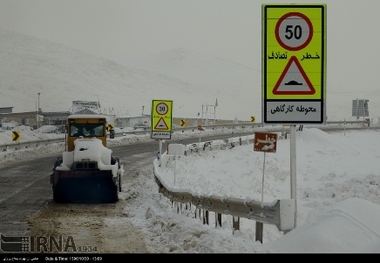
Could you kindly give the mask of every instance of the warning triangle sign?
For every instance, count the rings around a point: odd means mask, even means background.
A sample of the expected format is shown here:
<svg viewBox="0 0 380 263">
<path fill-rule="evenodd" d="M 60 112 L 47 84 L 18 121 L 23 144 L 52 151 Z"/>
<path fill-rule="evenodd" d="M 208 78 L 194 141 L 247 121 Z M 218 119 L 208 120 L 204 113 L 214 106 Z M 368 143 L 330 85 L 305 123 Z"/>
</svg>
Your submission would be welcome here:
<svg viewBox="0 0 380 263">
<path fill-rule="evenodd" d="M 273 90 L 273 95 L 310 95 L 315 94 L 315 90 L 313 86 L 299 62 L 295 56 L 292 56 L 289 60 L 284 70 L 275 86 Z"/>
<path fill-rule="evenodd" d="M 155 126 L 154 129 L 164 130 L 168 130 L 169 129 L 168 126 L 163 118 L 161 117 Z"/>
</svg>

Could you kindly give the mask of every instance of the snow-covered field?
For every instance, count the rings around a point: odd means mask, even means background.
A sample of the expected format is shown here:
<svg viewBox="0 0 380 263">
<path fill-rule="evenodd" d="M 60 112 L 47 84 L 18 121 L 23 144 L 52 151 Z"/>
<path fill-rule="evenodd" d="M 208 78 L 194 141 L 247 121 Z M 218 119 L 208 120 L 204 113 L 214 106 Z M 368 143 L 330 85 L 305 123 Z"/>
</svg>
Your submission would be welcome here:
<svg viewBox="0 0 380 263">
<path fill-rule="evenodd" d="M 264 225 L 263 244 L 255 240 L 255 221 L 242 219 L 240 223 L 240 230 L 232 233 L 232 220 L 227 216 L 223 216 L 223 228 L 204 225 L 190 213 L 177 214 L 175 209 L 167 199 L 157 192 L 157 186 L 152 175 L 153 159 L 146 167 L 142 167 L 139 176 L 133 179 L 133 189 L 124 190 L 120 195 L 123 200 L 135 195 L 137 191 L 148 191 L 143 195 L 139 195 L 138 207 L 132 207 L 129 202 L 125 212 L 145 232 L 145 241 L 151 253 L 244 253 L 261 252 L 268 253 L 291 252 L 380 252 L 380 229 L 377 221 L 380 216 L 380 175 L 377 165 L 380 154 L 380 146 L 375 142 L 380 141 L 380 132 L 374 129 L 328 133 L 315 128 L 306 128 L 301 132 L 296 132 L 297 172 L 297 227 L 285 235 L 272 225 Z M 244 145 L 230 149 L 213 150 L 181 157 L 160 170 L 160 174 L 166 184 L 179 188 L 190 189 L 195 193 L 224 195 L 261 200 L 262 192 L 265 202 L 290 197 L 290 143 L 289 139 L 278 140 L 276 153 L 267 153 L 264 166 L 263 152 L 254 152 L 252 144 Z M 61 145 L 55 144 L 47 147 L 4 153 L 0 154 L 2 160 L 9 158 L 21 159 L 60 150 Z M 123 144 L 134 143 L 136 136 L 128 136 L 116 138 L 114 143 Z M 114 219 L 109 224 L 123 223 L 126 218 Z M 140 135 L 138 141 L 151 140 L 148 135 Z M 42 136 L 62 136 L 47 133 Z M 34 152 L 27 156 L 25 152 Z"/>
</svg>

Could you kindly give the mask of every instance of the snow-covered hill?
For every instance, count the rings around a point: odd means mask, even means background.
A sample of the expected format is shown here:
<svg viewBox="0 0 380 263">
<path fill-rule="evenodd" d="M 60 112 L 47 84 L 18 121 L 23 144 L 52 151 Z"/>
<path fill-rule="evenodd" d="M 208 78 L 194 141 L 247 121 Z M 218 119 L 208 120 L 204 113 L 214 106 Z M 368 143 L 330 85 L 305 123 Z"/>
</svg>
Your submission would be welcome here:
<svg viewBox="0 0 380 263">
<path fill-rule="evenodd" d="M 111 113 L 120 116 L 141 114 L 143 105 L 146 114 L 150 113 L 152 100 L 173 100 L 173 116 L 182 117 L 196 117 L 198 113 L 202 113 L 202 105 L 214 105 L 218 99 L 218 106 L 216 112 L 216 118 L 249 120 L 252 115 L 259 117 L 260 111 L 260 84 L 259 73 L 238 64 L 225 60 L 182 49 L 171 50 L 155 55 L 151 65 L 130 62 L 129 66 L 119 64 L 109 60 L 88 55 L 81 51 L 59 44 L 13 32 L 0 30 L 0 82 L 1 88 L 0 107 L 14 107 L 13 112 L 33 111 L 37 109 L 38 93 L 40 93 L 40 106 L 43 111 L 53 111 L 70 110 L 73 100 L 100 101 L 103 113 Z"/>
</svg>

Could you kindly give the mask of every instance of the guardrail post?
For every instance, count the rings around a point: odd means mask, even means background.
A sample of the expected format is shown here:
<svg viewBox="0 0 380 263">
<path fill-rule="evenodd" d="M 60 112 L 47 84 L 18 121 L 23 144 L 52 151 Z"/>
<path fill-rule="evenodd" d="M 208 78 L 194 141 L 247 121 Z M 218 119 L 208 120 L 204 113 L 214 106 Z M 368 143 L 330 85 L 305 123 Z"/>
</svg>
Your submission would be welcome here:
<svg viewBox="0 0 380 263">
<path fill-rule="evenodd" d="M 257 240 L 261 242 L 262 244 L 263 242 L 263 223 L 259 222 L 256 222 L 256 237 L 255 235 L 256 240 L 257 242 Z"/>
<path fill-rule="evenodd" d="M 182 203 L 181 202 L 177 203 L 179 202 L 176 202 L 177 214 L 182 214 Z"/>
<path fill-rule="evenodd" d="M 198 208 L 196 208 L 195 214 L 195 218 L 201 218 L 201 210 Z"/>
<path fill-rule="evenodd" d="M 215 227 L 222 226 L 222 215 L 218 213 L 215 213 Z"/>
<path fill-rule="evenodd" d="M 209 225 L 209 211 L 207 210 L 203 210 L 203 224 L 205 224 Z"/>
<path fill-rule="evenodd" d="M 240 217 L 236 217 L 234 216 L 232 217 L 233 223 L 233 233 L 237 230 L 241 229 L 240 228 Z"/>
</svg>

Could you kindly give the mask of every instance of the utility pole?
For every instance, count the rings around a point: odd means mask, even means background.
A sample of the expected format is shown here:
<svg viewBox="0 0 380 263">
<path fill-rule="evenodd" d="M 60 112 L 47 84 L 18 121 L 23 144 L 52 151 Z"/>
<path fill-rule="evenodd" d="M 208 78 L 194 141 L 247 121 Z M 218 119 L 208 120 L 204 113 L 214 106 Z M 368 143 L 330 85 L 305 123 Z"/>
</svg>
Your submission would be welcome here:
<svg viewBox="0 0 380 263">
<path fill-rule="evenodd" d="M 144 110 L 144 106 L 142 106 L 142 110 L 141 121 L 142 125 L 143 123 L 143 116 Z"/>
<path fill-rule="evenodd" d="M 40 114 L 39 116 L 40 112 L 40 93 L 38 93 L 38 97 L 37 108 L 37 127 L 40 128 Z"/>
</svg>

